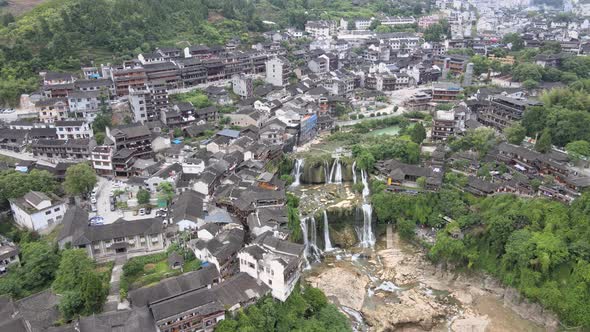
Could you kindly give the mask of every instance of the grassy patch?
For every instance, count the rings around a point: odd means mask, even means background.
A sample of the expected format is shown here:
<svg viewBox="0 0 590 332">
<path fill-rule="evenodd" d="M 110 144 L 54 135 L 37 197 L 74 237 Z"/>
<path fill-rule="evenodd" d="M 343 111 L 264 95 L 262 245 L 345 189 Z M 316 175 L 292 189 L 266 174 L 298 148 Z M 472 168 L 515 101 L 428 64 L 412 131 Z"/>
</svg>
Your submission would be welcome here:
<svg viewBox="0 0 590 332">
<path fill-rule="evenodd" d="M 190 260 L 185 263 L 183 271 L 169 268 L 167 260 L 167 253 L 159 253 L 157 254 L 131 258 L 123 267 L 123 273 L 121 278 L 120 293 L 121 298 L 125 298 L 129 290 L 153 285 L 158 283 L 163 279 L 180 275 L 184 272 L 194 271 L 200 269 L 201 265 L 200 261 L 196 259 Z"/>
</svg>

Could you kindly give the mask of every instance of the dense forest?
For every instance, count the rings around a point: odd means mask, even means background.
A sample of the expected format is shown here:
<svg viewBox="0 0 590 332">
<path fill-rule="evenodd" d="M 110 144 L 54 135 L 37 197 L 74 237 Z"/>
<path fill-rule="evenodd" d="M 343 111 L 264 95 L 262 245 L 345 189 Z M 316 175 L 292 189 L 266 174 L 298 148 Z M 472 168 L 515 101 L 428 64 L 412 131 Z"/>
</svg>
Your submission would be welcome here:
<svg viewBox="0 0 590 332">
<path fill-rule="evenodd" d="M 415 196 L 382 192 L 382 184 L 374 182 L 372 200 L 379 222 L 394 222 L 402 236 L 413 239 L 415 227 L 434 227 L 439 229 L 434 246 L 429 248 L 429 256 L 435 261 L 444 262 L 474 270 L 481 269 L 497 277 L 506 284 L 516 288 L 529 298 L 539 302 L 556 312 L 566 326 L 579 326 L 590 327 L 590 241 L 590 193 L 585 193 L 569 207 L 561 203 L 540 198 L 521 198 L 511 195 L 501 195 L 478 199 L 453 189 L 445 189 L 437 193 L 426 193 Z"/>
</svg>

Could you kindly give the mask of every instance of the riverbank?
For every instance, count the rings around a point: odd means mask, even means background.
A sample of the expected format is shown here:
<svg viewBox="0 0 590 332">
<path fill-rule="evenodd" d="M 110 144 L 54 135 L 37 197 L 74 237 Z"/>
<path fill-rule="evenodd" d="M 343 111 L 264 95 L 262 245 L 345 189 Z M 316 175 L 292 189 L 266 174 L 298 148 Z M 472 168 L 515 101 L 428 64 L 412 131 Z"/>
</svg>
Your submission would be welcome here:
<svg viewBox="0 0 590 332">
<path fill-rule="evenodd" d="M 449 271 L 441 266 L 436 266 L 426 259 L 424 252 L 419 248 L 404 241 L 389 228 L 386 236 L 382 237 L 373 250 L 354 249 L 349 252 L 339 252 L 325 257 L 322 263 L 314 265 L 306 275 L 306 280 L 315 287 L 321 288 L 331 300 L 350 316 L 358 331 L 419 331 L 423 330 L 460 332 L 467 331 L 555 331 L 558 327 L 558 321 L 554 315 L 544 310 L 540 306 L 523 301 L 515 290 L 504 288 L 496 279 L 480 274 Z M 355 313 L 361 314 L 364 322 L 356 322 Z"/>
</svg>

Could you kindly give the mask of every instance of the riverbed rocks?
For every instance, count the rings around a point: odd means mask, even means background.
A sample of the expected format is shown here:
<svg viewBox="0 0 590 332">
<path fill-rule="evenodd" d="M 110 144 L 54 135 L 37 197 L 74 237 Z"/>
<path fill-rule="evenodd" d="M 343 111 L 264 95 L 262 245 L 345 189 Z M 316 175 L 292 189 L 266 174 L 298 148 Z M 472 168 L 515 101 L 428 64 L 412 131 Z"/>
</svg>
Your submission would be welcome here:
<svg viewBox="0 0 590 332">
<path fill-rule="evenodd" d="M 374 331 L 392 331 L 404 326 L 418 326 L 424 330 L 429 330 L 443 319 L 447 314 L 445 307 L 429 298 L 424 294 L 415 289 L 412 289 L 399 293 L 399 303 L 389 303 L 376 306 L 372 309 L 363 308 L 362 312 L 368 324 L 372 326 Z"/>
<path fill-rule="evenodd" d="M 359 272 L 340 267 L 334 267 L 327 270 L 316 277 L 308 277 L 307 280 L 312 286 L 322 290 L 328 298 L 335 298 L 339 304 L 353 309 L 357 311 L 361 310 L 366 292 L 366 287 L 370 280 L 367 276 Z"/>
<path fill-rule="evenodd" d="M 348 227 L 348 226 L 337 230 L 335 229 L 331 229 L 331 234 L 332 243 L 341 248 L 348 248 L 354 246 L 358 242 L 357 235 L 355 231 L 352 226 Z"/>
</svg>

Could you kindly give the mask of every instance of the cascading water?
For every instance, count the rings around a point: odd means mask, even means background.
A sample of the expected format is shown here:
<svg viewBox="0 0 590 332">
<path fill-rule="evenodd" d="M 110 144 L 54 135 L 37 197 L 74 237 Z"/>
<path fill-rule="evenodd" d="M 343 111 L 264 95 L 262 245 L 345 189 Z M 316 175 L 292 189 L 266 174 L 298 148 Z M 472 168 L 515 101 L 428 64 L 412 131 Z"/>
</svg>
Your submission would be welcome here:
<svg viewBox="0 0 590 332">
<path fill-rule="evenodd" d="M 329 176 L 330 182 L 327 183 L 335 183 L 334 177 L 337 163 L 338 162 L 338 158 L 337 160 L 336 158 L 332 164 Z"/>
<path fill-rule="evenodd" d="M 353 161 L 352 168 L 353 183 L 355 184 L 357 183 L 356 166 L 356 161 Z"/>
<path fill-rule="evenodd" d="M 367 173 L 361 168 L 361 178 L 363 185 L 363 192 L 362 190 L 363 202 L 362 208 L 363 214 L 363 226 L 362 230 L 359 235 L 361 247 L 368 248 L 373 246 L 375 242 L 375 238 L 372 231 L 372 206 L 368 201 L 368 197 L 370 193 L 368 182 Z"/>
<path fill-rule="evenodd" d="M 329 171 L 328 161 L 325 161 L 324 166 L 325 179 L 325 183 L 327 184 L 331 183 L 331 177 Z"/>
<path fill-rule="evenodd" d="M 304 253 L 307 261 L 307 257 L 311 257 L 313 261 L 320 261 L 321 259 L 322 252 L 317 245 L 317 227 L 315 219 L 312 215 L 311 217 L 307 218 L 303 218 L 300 223 L 302 231 L 302 235 L 304 242 Z"/>
<path fill-rule="evenodd" d="M 325 248 L 325 252 L 327 252 L 333 250 L 332 244 L 331 243 L 329 231 L 329 227 L 328 218 L 326 210 L 323 211 L 324 227 L 324 236 Z"/>
<path fill-rule="evenodd" d="M 338 157 L 335 162 L 336 164 L 336 169 L 335 174 L 334 183 L 341 184 L 342 182 L 342 166 L 340 161 Z"/>
<path fill-rule="evenodd" d="M 295 163 L 294 174 L 294 181 L 291 186 L 294 187 L 296 187 L 300 185 L 300 179 L 303 172 L 304 160 L 305 159 L 297 159 Z"/>
</svg>

